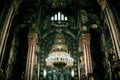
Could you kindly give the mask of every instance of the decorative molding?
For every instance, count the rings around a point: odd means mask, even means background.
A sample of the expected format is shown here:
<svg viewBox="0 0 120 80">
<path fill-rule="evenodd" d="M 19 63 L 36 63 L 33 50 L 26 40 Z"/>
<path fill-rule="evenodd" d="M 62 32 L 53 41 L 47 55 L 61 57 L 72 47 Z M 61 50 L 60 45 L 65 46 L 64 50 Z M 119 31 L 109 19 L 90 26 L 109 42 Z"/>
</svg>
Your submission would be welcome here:
<svg viewBox="0 0 120 80">
<path fill-rule="evenodd" d="M 28 36 L 28 43 L 36 43 L 37 41 L 37 33 L 29 33 Z"/>
<path fill-rule="evenodd" d="M 113 72 L 115 68 L 119 67 L 120 69 L 120 60 L 116 61 L 110 61 L 111 66 L 112 70 Z"/>
<path fill-rule="evenodd" d="M 80 12 L 80 16 L 82 24 L 84 24 L 88 21 L 87 12 L 85 10 L 81 10 Z"/>
<path fill-rule="evenodd" d="M 82 34 L 81 39 L 82 37 L 82 43 L 88 45 L 90 45 L 90 34 Z"/>
</svg>

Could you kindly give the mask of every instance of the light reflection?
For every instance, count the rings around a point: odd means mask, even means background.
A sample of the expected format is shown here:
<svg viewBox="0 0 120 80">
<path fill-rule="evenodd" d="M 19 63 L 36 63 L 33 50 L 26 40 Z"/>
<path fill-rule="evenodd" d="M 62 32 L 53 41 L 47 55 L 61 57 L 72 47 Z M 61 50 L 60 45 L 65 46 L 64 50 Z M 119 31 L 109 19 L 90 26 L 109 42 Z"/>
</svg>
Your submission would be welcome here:
<svg viewBox="0 0 120 80">
<path fill-rule="evenodd" d="M 53 16 L 51 16 L 51 21 L 55 21 L 53 20 L 58 21 L 56 20 L 61 21 L 67 21 L 68 19 L 68 17 L 63 14 L 60 13 L 62 12 L 59 12 Z"/>
<path fill-rule="evenodd" d="M 68 20 L 66 16 L 65 19 L 66 22 Z"/>
<path fill-rule="evenodd" d="M 46 78 L 47 73 L 45 68 L 44 70 L 43 77 Z"/>
<path fill-rule="evenodd" d="M 57 19 L 57 14 L 55 14 L 55 22 Z"/>
<path fill-rule="evenodd" d="M 54 17 L 51 17 L 52 22 L 54 19 Z"/>
<path fill-rule="evenodd" d="M 61 16 L 60 12 L 58 12 L 58 20 L 60 20 L 60 16 Z"/>
<path fill-rule="evenodd" d="M 64 20 L 64 15 L 62 13 L 61 18 L 61 20 Z"/>
<path fill-rule="evenodd" d="M 74 77 L 74 69 L 72 69 L 71 72 L 71 76 Z"/>
</svg>

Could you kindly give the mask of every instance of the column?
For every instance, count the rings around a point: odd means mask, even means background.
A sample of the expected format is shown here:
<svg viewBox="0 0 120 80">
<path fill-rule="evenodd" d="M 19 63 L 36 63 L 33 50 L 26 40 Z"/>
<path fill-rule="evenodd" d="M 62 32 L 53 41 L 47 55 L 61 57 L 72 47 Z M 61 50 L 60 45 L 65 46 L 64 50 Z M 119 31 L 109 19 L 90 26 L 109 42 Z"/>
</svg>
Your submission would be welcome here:
<svg viewBox="0 0 120 80">
<path fill-rule="evenodd" d="M 116 57 L 119 61 L 120 57 L 120 53 L 119 55 L 120 51 L 120 47 L 119 49 L 120 46 L 119 41 L 120 39 L 119 38 L 120 34 L 119 34 L 117 25 L 116 25 L 112 12 L 109 7 L 108 5 L 107 5 L 104 11 L 106 18 L 109 30 L 110 30 L 110 34 L 112 39 L 112 44 L 113 42 L 114 49 L 116 56 Z"/>
<path fill-rule="evenodd" d="M 90 34 L 86 33 L 87 34 L 82 34 L 81 36 L 82 40 L 82 44 L 83 50 L 84 59 L 85 73 L 86 78 L 88 75 L 88 73 L 93 73 L 92 64 L 91 54 L 90 49 Z"/>
<path fill-rule="evenodd" d="M 0 68 L 2 64 L 3 54 L 4 56 L 4 51 L 6 43 L 8 37 L 10 26 L 10 22 L 12 18 L 12 16 L 14 12 L 14 7 L 12 5 L 9 10 L 3 25 L 2 27 L 2 31 L 0 35 Z"/>
<path fill-rule="evenodd" d="M 4 22 L 2 28 L 0 36 L 0 66 L 1 68 L 3 58 L 6 45 L 9 33 L 10 27 L 11 29 L 11 24 L 15 13 L 19 5 L 22 1 L 23 0 L 16 0 L 18 1 L 14 0 L 13 0 L 10 5 L 10 9 L 9 7 L 8 12 L 6 16 L 5 14 L 6 18 L 3 22 Z M 18 3 L 15 3 L 16 2 Z"/>
<path fill-rule="evenodd" d="M 101 9 L 104 5 L 104 8 L 102 9 L 104 13 L 105 17 L 105 22 L 108 26 L 110 33 L 110 34 L 112 41 L 114 51 L 113 52 L 115 53 L 115 57 L 116 57 L 114 60 L 110 61 L 110 64 L 111 70 L 110 70 L 112 74 L 111 78 L 112 77 L 113 79 L 113 76 L 116 77 L 116 80 L 120 80 L 118 79 L 120 78 L 114 75 L 115 74 L 117 73 L 113 71 L 117 70 L 115 69 L 119 67 L 120 69 L 120 41 L 119 43 L 120 39 L 120 32 L 118 28 L 118 26 L 116 22 L 116 20 L 114 16 L 113 12 L 110 8 L 109 3 L 108 5 L 107 0 L 101 0 L 103 1 L 98 0 L 99 5 L 100 3 Z M 117 71 L 119 71 L 118 69 Z"/>
<path fill-rule="evenodd" d="M 29 33 L 28 36 L 28 49 L 27 58 L 26 67 L 25 76 L 25 80 L 32 80 L 33 72 L 34 60 L 35 50 L 37 39 L 37 33 Z"/>
<path fill-rule="evenodd" d="M 106 23 L 108 26 L 110 33 L 113 45 L 116 56 L 116 57 L 119 61 L 120 57 L 120 41 L 119 43 L 120 39 L 120 32 L 118 31 L 118 27 L 115 20 L 113 13 L 109 6 L 109 5 L 106 0 L 101 0 L 103 1 L 99 0 L 98 1 L 98 2 L 100 5 L 105 15 L 106 21 Z"/>
</svg>

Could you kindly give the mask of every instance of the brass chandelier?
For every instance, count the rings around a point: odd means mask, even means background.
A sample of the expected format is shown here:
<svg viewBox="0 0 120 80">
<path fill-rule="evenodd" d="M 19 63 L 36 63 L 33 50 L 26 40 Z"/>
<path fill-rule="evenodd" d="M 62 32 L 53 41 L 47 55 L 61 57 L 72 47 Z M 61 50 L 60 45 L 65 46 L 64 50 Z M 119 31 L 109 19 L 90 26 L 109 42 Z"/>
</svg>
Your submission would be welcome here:
<svg viewBox="0 0 120 80">
<path fill-rule="evenodd" d="M 65 40 L 63 35 L 60 31 L 59 33 L 57 33 L 55 38 L 54 43 L 52 46 L 52 48 L 49 52 L 48 57 L 46 59 L 46 66 L 52 67 L 63 68 L 68 67 L 72 67 L 73 65 L 73 58 L 70 57 L 70 52 L 68 50 L 67 45 L 65 45 Z"/>
</svg>

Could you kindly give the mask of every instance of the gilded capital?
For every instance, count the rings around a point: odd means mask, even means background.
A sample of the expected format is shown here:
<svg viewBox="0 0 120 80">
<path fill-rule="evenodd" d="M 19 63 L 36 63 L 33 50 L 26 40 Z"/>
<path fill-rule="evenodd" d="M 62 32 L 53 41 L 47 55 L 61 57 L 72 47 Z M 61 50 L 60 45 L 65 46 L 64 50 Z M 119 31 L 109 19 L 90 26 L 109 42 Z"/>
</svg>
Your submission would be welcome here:
<svg viewBox="0 0 120 80">
<path fill-rule="evenodd" d="M 82 34 L 81 36 L 82 40 L 82 44 L 90 45 L 90 37 L 91 39 L 90 34 Z"/>
<path fill-rule="evenodd" d="M 28 43 L 36 43 L 37 41 L 37 33 L 29 33 L 28 36 Z"/>
</svg>

